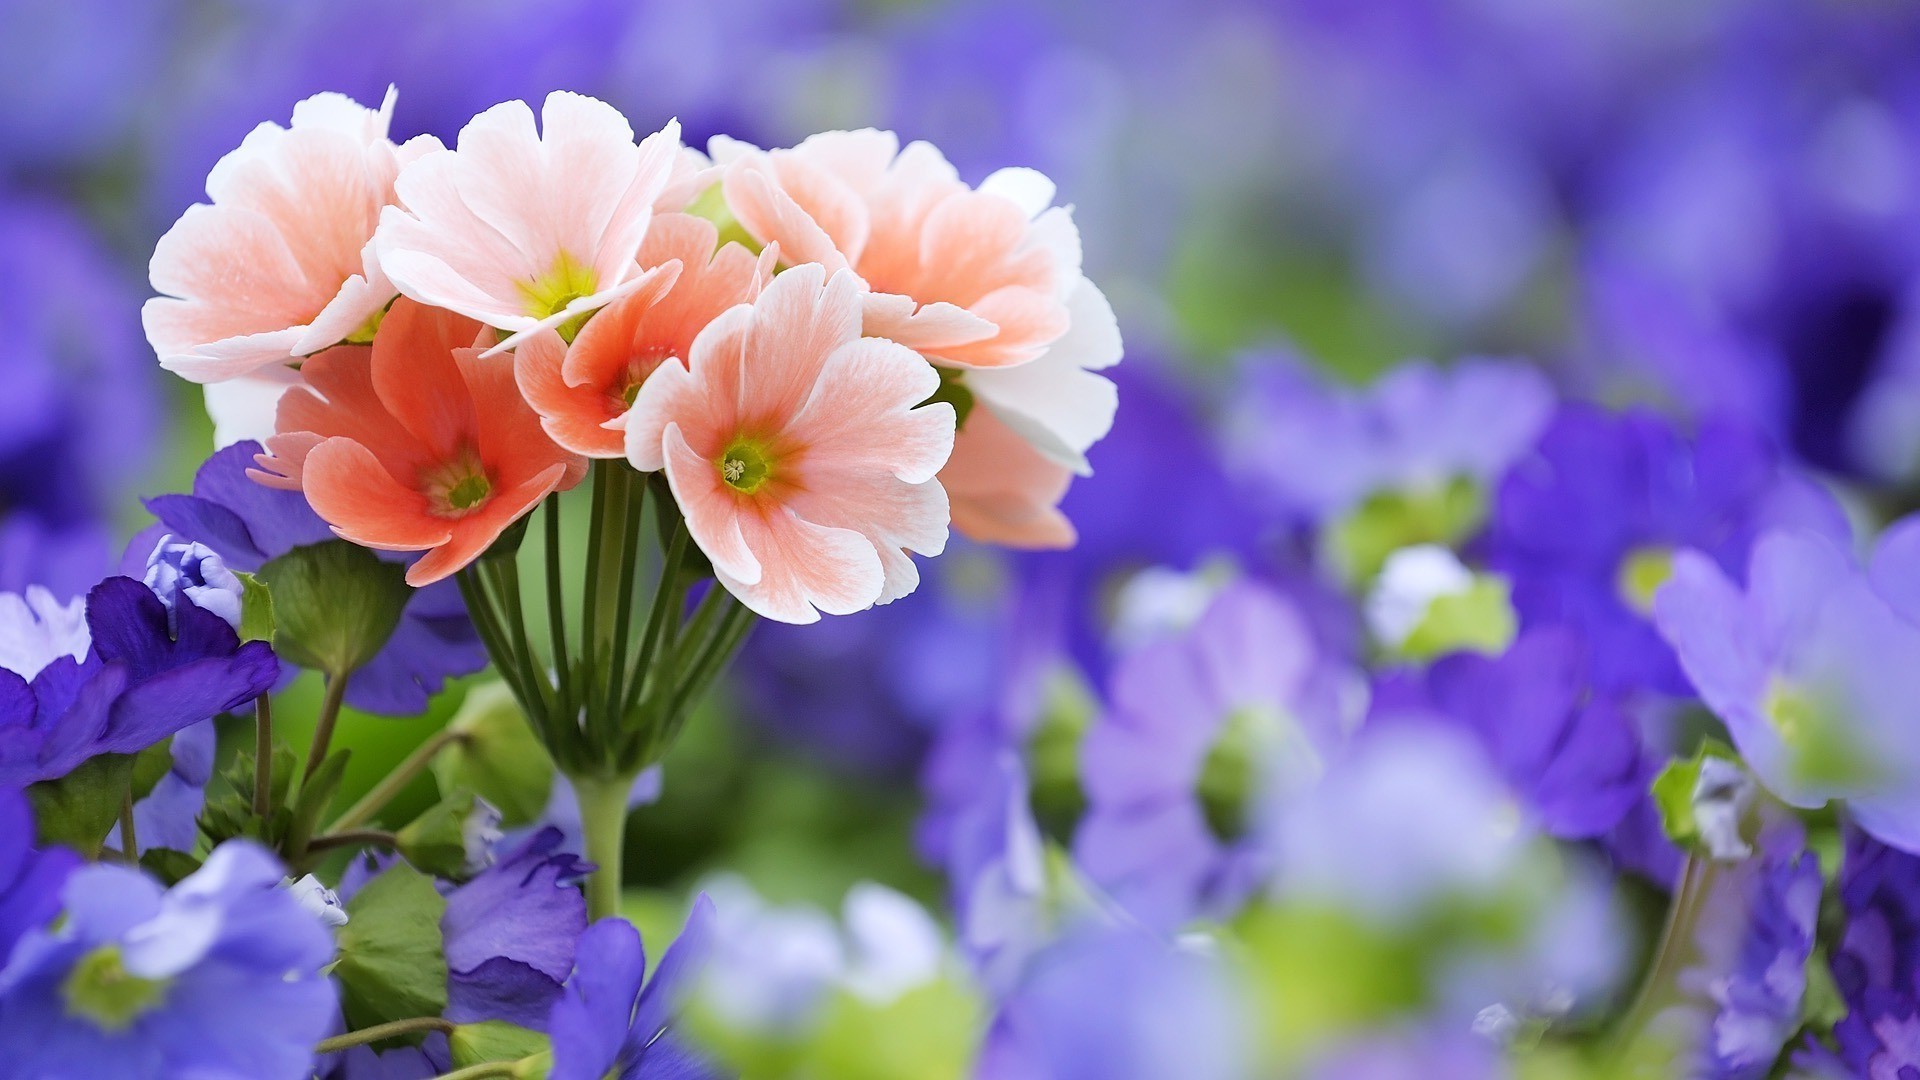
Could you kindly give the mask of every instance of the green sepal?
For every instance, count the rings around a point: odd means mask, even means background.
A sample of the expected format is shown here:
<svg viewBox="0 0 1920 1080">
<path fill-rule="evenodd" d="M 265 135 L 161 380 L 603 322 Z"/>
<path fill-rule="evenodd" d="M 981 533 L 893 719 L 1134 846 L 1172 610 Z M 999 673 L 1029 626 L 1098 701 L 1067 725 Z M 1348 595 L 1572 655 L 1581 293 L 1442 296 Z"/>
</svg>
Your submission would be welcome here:
<svg viewBox="0 0 1920 1080">
<path fill-rule="evenodd" d="M 118 820 L 134 772 L 135 760 L 133 755 L 109 754 L 89 759 L 61 778 L 34 783 L 26 789 L 32 804 L 40 843 L 66 846 L 90 858 L 98 857 L 105 839 Z"/>
<path fill-rule="evenodd" d="M 479 795 L 501 812 L 503 824 L 516 827 L 532 823 L 544 812 L 552 790 L 554 771 L 552 761 L 512 693 L 501 681 L 491 681 L 470 689 L 448 726 L 456 736 L 431 762 L 432 771 L 441 791 L 467 790 Z"/>
<path fill-rule="evenodd" d="M 977 401 L 971 389 L 964 382 L 962 370 L 944 367 L 935 367 L 940 380 L 939 388 L 919 405 L 925 405 L 942 402 L 950 404 L 955 411 L 956 429 L 964 425 Z"/>
<path fill-rule="evenodd" d="M 257 575 L 243 572 L 234 572 L 242 585 L 241 622 L 238 631 L 241 641 L 273 641 L 275 630 L 275 616 L 271 590 Z"/>
<path fill-rule="evenodd" d="M 143 869 L 170 887 L 196 872 L 202 865 L 201 860 L 190 853 L 164 848 L 151 848 L 140 855 L 140 864 Z"/>
<path fill-rule="evenodd" d="M 1687 759 L 1672 759 L 1653 780 L 1650 791 L 1661 818 L 1663 830 L 1671 841 L 1685 850 L 1698 850 L 1702 844 L 1694 809 L 1694 797 L 1703 765 L 1709 757 L 1737 762 L 1739 756 L 1732 748 L 1714 738 L 1702 739 L 1694 757 Z"/>
<path fill-rule="evenodd" d="M 274 649 L 284 660 L 341 678 L 367 663 L 392 637 L 411 592 L 400 564 L 383 560 L 370 551 L 340 539 L 296 548 L 264 565 L 258 575 L 272 590 L 275 624 Z"/>
<path fill-rule="evenodd" d="M 315 834 L 321 817 L 328 811 L 337 793 L 351 755 L 349 750 L 342 749 L 332 753 L 302 782 L 289 814 L 286 836 L 286 848 L 293 853 L 302 851 Z"/>
<path fill-rule="evenodd" d="M 551 1052 L 550 1039 L 544 1034 L 502 1021 L 485 1021 L 477 1023 L 460 1025 L 448 1036 L 454 1069 L 495 1062 L 518 1062 Z M 533 1074 L 516 1072 L 516 1076 Z"/>
<path fill-rule="evenodd" d="M 264 821 L 255 815 L 253 804 L 255 757 L 251 750 L 240 751 L 231 766 L 216 776 L 210 785 L 199 823 L 202 833 L 214 845 L 236 837 L 247 837 L 277 848 L 288 834 L 291 814 L 287 804 L 291 781 L 298 774 L 299 762 L 292 749 L 277 743 L 273 750 L 269 788 L 271 810 Z"/>
<path fill-rule="evenodd" d="M 396 833 L 396 844 L 401 854 L 414 866 L 442 878 L 464 880 L 471 874 L 466 840 L 468 823 L 475 813 L 484 812 L 479 800 L 471 791 L 457 790 L 450 793 Z"/>
<path fill-rule="evenodd" d="M 413 1017 L 441 1015 L 447 1005 L 447 968 L 440 922 L 447 905 L 430 878 L 401 861 L 364 885 L 345 906 L 350 921 L 338 931 L 339 958 L 332 971 L 341 988 L 341 1004 L 350 1030 Z"/>
<path fill-rule="evenodd" d="M 500 535 L 480 556 L 481 561 L 502 560 L 510 561 L 516 559 L 525 539 L 532 514 L 527 514 L 516 520 L 504 530 Z"/>
</svg>

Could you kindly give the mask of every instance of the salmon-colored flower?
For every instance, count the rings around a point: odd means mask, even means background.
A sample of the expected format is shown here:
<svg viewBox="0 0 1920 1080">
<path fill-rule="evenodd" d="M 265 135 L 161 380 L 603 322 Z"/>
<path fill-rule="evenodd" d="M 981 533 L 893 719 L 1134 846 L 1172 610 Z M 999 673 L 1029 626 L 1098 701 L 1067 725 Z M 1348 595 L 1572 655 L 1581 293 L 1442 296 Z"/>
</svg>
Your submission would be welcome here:
<svg viewBox="0 0 1920 1080">
<path fill-rule="evenodd" d="M 379 110 L 368 109 L 339 94 L 318 94 L 295 105 L 291 128 L 263 122 L 214 166 L 206 184 L 211 203 L 192 206 L 159 241 L 149 266 L 152 286 L 165 295 L 149 300 L 142 311 L 147 336 L 164 366 L 195 382 L 218 382 L 282 364 L 369 332 L 371 323 L 395 295 L 369 245 L 383 208 L 394 201 L 395 181 L 405 162 L 441 148 L 437 140 L 423 136 L 397 148 L 387 137 L 394 96 L 391 89 Z"/>
<path fill-rule="evenodd" d="M 627 455 L 642 472 L 664 468 L 691 535 L 712 562 L 718 580 L 751 609 L 768 618 L 799 624 L 893 600 L 914 590 L 919 574 L 908 552 L 934 556 L 945 548 L 949 503 L 937 476 L 953 447 L 954 411 L 946 402 L 921 406 L 939 387 L 939 377 L 916 353 L 890 341 L 861 337 L 861 284 L 853 274 L 804 265 L 778 275 L 751 305 L 735 306 L 710 324 L 693 343 L 688 366 L 664 364 L 645 382 L 627 419 Z"/>
<path fill-rule="evenodd" d="M 1073 546 L 1078 536 L 1072 524 L 1058 508 L 1074 477 L 1070 470 L 1042 456 L 989 411 L 975 409 L 958 431 L 952 457 L 939 476 L 951 500 L 954 527 L 976 541 L 1029 549 L 1055 549 Z"/>
<path fill-rule="evenodd" d="M 515 346 L 521 337 L 543 328 L 568 328 L 643 283 L 636 258 L 650 222 L 654 203 L 670 180 L 681 145 L 677 121 L 635 146 L 632 127 L 618 111 L 598 99 L 558 91 L 545 98 L 539 131 L 525 102 L 509 101 L 482 112 L 462 129 L 455 149 L 426 154 L 406 169 L 396 184 L 401 205 L 384 212 L 374 241 L 382 266 L 402 294 L 428 305 L 447 308 L 511 334 L 488 352 Z"/>
<path fill-rule="evenodd" d="M 341 346 L 310 358 L 302 367 L 304 382 L 280 399 L 277 433 L 259 459 L 261 482 L 302 490 L 315 511 L 343 538 L 373 549 L 429 552 L 410 567 L 406 580 L 417 588 L 449 576 L 477 558 L 512 524 L 552 492 L 572 486 L 584 475 L 585 462 L 553 443 L 515 387 L 510 363 L 481 359 L 481 348 L 493 335 L 475 321 L 401 298 L 382 322 L 371 347 Z"/>
<path fill-rule="evenodd" d="M 853 268 L 872 290 L 865 300 L 864 332 L 904 343 L 944 370 L 948 397 L 982 407 L 1042 458 L 1072 473 L 1088 474 L 1085 451 L 1109 430 L 1117 404 L 1115 387 L 1097 372 L 1120 361 L 1121 343 L 1111 307 L 1082 271 L 1079 236 L 1068 208 L 1053 207 L 1054 185 L 1032 169 L 1001 169 L 976 189 L 967 186 L 936 148 L 920 142 L 901 149 L 892 133 L 864 130 L 815 135 L 794 148 L 769 152 L 723 139 L 712 146 L 728 210 L 760 242 L 779 244 L 783 261 Z M 976 532 L 973 523 L 1000 518 L 1003 507 L 981 506 L 969 513 L 956 509 L 955 523 L 975 538 L 1030 547 L 1034 542 L 1009 539 L 1024 530 Z M 993 438 L 960 441 L 953 466 L 984 476 L 1005 459 L 1002 453 L 974 463 L 972 445 L 1006 447 L 997 433 Z M 1055 503 L 1066 485 L 1027 468 L 1023 499 L 1030 503 L 1049 490 Z M 1045 546 L 1069 542 L 1056 527 Z M 969 498 L 962 485 L 949 491 L 958 501 Z"/>
<path fill-rule="evenodd" d="M 717 226 L 704 219 L 676 213 L 657 216 L 638 255 L 645 282 L 589 320 L 569 347 L 556 332 L 547 329 L 524 340 L 516 350 L 515 366 L 519 387 L 553 439 L 568 450 L 594 458 L 616 458 L 625 455 L 625 417 L 642 384 L 663 363 L 673 359 L 684 367 L 698 333 L 728 308 L 750 300 L 771 276 L 771 258 L 759 259 L 738 244 L 719 246 Z"/>
</svg>

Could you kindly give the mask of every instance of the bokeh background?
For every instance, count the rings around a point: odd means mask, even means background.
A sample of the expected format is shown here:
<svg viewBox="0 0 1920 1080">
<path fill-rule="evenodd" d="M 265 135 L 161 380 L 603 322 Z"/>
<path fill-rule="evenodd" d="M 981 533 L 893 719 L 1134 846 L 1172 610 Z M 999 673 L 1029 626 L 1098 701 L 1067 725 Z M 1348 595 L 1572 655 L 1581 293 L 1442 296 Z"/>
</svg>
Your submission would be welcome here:
<svg viewBox="0 0 1920 1080">
<path fill-rule="evenodd" d="M 1247 387 L 1280 371 L 1359 383 L 1410 357 L 1516 356 L 1544 366 L 1569 393 L 1651 406 L 1686 423 L 1721 417 L 1761 432 L 1819 471 L 1912 492 L 1920 450 L 1920 6 L 1888 0 L 697 0 L 0 0 L 0 589 L 37 581 L 71 594 L 108 572 L 145 516 L 134 496 L 184 490 L 213 437 L 197 388 L 163 377 L 138 329 L 147 253 L 201 189 L 210 165 L 261 120 L 286 120 L 295 100 L 328 89 L 371 103 L 397 85 L 396 137 L 430 131 L 451 142 L 464 120 L 491 103 L 565 87 L 608 99 L 647 131 L 678 115 L 695 146 L 715 132 L 780 146 L 821 128 L 876 125 L 937 143 L 972 181 L 1013 163 L 1046 171 L 1077 210 L 1089 275 L 1110 294 L 1128 340 L 1118 423 L 1067 504 L 1085 540 L 1076 551 L 1025 557 L 956 549 L 910 601 L 798 633 L 762 627 L 725 694 L 668 763 L 664 798 L 635 819 L 633 885 L 679 886 L 718 865 L 738 870 L 769 896 L 836 902 L 850 881 L 875 878 L 932 900 L 940 890 L 912 842 L 929 745 L 957 719 L 1029 710 L 1098 690 L 1116 645 L 1119 585 L 1143 568 L 1221 565 L 1284 578 L 1301 565 L 1267 481 L 1280 463 L 1264 459 Z M 435 726 L 457 693 L 425 720 L 349 718 L 361 784 Z"/>
</svg>

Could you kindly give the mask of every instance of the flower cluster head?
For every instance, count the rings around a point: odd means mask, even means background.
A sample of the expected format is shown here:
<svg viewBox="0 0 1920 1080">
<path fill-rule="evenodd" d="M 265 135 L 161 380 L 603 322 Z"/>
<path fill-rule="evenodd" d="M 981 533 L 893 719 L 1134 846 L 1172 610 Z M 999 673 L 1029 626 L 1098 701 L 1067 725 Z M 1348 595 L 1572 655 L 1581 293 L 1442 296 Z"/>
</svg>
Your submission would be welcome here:
<svg viewBox="0 0 1920 1080">
<path fill-rule="evenodd" d="M 156 252 L 146 329 L 165 366 L 204 383 L 244 380 L 258 430 L 267 446 L 256 479 L 300 491 L 337 535 L 374 550 L 426 553 L 408 567 L 408 583 L 425 587 L 470 565 L 546 496 L 579 483 L 591 458 L 665 473 L 690 535 L 725 586 L 761 616 L 798 623 L 892 601 L 917 586 L 911 554 L 939 554 L 950 523 L 977 539 L 1023 547 L 1066 547 L 1075 533 L 1057 505 L 1112 421 L 1118 394 L 1099 372 L 1121 358 L 1114 313 L 1082 272 L 1079 233 L 1044 176 L 1010 168 L 971 188 L 933 147 L 872 130 L 821 134 L 790 150 L 765 151 L 721 138 L 708 156 L 681 145 L 677 122 L 641 139 L 611 105 L 556 91 L 539 111 L 515 100 L 481 112 L 448 148 L 428 136 L 397 146 L 387 137 L 393 95 L 375 112 L 332 94 L 302 101 L 290 129 L 266 123 L 213 171 L 207 204 L 190 209 Z"/>
</svg>

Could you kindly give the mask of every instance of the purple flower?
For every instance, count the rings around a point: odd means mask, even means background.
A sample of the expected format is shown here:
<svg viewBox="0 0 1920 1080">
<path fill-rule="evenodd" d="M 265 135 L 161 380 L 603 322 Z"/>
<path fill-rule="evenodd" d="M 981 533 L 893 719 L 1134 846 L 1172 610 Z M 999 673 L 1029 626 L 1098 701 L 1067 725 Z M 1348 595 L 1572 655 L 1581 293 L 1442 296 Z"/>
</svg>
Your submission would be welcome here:
<svg viewBox="0 0 1920 1080">
<path fill-rule="evenodd" d="M 152 1080 L 191 1075 L 256 1077 L 260 1080 L 297 1080 L 311 1071 L 314 1044 L 328 1032 L 337 1008 L 335 988 L 320 970 L 334 958 L 333 936 L 280 884 L 284 870 L 264 850 L 238 841 L 216 849 L 202 868 L 168 892 L 139 871 L 111 865 L 92 865 L 74 873 L 63 891 L 66 917 L 56 930 L 33 930 L 20 942 L 0 977 L 0 1056 L 19 1080 L 59 1080 L 87 1075 Z"/>
<path fill-rule="evenodd" d="M 1144 922 L 1155 927 L 1175 927 L 1193 916 L 1230 914 L 1261 878 L 1259 850 L 1247 833 L 1248 816 L 1263 787 L 1313 770 L 1341 733 L 1340 671 L 1327 665 L 1305 621 L 1286 599 L 1262 586 L 1240 582 L 1220 594 L 1188 633 L 1150 642 L 1120 660 L 1112 680 L 1110 709 L 1087 735 L 1081 751 L 1087 813 L 1074 840 L 1075 855 L 1087 874 Z"/>
<path fill-rule="evenodd" d="M 199 468 L 191 495 L 163 495 L 145 501 L 148 508 L 175 537 L 200 544 L 217 554 L 228 569 L 250 573 L 293 548 L 336 539 L 300 493 L 264 487 L 245 475 L 260 447 L 247 441 L 217 451 Z M 346 694 L 348 704 L 370 712 L 394 715 L 421 713 L 447 678 L 478 671 L 487 659 L 454 582 L 449 581 L 413 591 L 392 638 L 374 658 L 350 677 Z"/>
<path fill-rule="evenodd" d="M 1541 438 L 1536 452 L 1517 463 L 1501 484 L 1485 547 L 1491 565 L 1512 579 L 1512 600 L 1524 626 L 1571 625 L 1585 639 L 1595 687 L 1610 692 L 1641 690 L 1684 696 L 1688 686 L 1649 617 L 1653 593 L 1664 580 L 1674 550 L 1695 547 L 1729 570 L 1742 565 L 1757 533 L 1774 523 L 1796 523 L 1844 537 L 1846 526 L 1835 504 L 1809 482 L 1785 471 L 1763 439 L 1749 428 L 1708 420 L 1690 440 L 1669 422 L 1647 412 L 1610 413 L 1583 404 L 1564 407 Z"/>
<path fill-rule="evenodd" d="M 1506 1080 L 1512 1073 L 1491 1041 L 1462 1034 L 1416 1031 L 1386 1033 L 1369 1037 L 1325 1056 L 1307 1075 L 1313 1080 Z"/>
<path fill-rule="evenodd" d="M 4 968 L 17 942 L 29 932 L 46 926 L 60 910 L 60 892 L 67 878 L 82 863 L 76 854 L 61 848 L 38 849 L 34 845 L 35 825 L 29 803 L 22 793 L 12 788 L 0 788 L 0 971 Z"/>
<path fill-rule="evenodd" d="M 30 585 L 23 594 L 0 593 L 0 667 L 30 680 L 57 659 L 65 655 L 77 661 L 84 659 L 91 645 L 91 636 L 86 623 L 84 598 L 77 597 L 63 603 L 46 589 Z"/>
<path fill-rule="evenodd" d="M 1846 929 L 1830 961 L 1835 982 L 1850 1011 L 1833 1029 L 1838 1058 L 1848 1076 L 1895 1077 L 1920 1068 L 1920 858 L 1881 844 L 1863 832 L 1850 830 L 1839 879 L 1840 898 L 1847 917 Z"/>
<path fill-rule="evenodd" d="M 63 655 L 44 668 L 30 683 L 11 672 L 0 672 L 0 783 L 17 786 L 61 776 L 97 754 L 133 754 L 195 723 L 237 708 L 269 690 L 278 676 L 278 662 L 265 642 L 240 643 L 231 625 L 180 597 L 171 610 L 140 582 L 114 576 L 97 585 L 87 598 L 87 619 L 93 647 L 84 663 Z"/>
<path fill-rule="evenodd" d="M 672 1028 L 705 960 L 710 945 L 713 905 L 704 895 L 697 898 L 679 937 L 668 949 L 650 979 L 646 979 L 646 957 L 639 933 L 626 921 L 612 917 L 595 923 L 581 936 L 571 979 L 547 1022 L 553 1045 L 552 1080 L 601 1080 L 609 1074 L 621 1080 L 717 1080 L 723 1075 L 707 1063 Z"/>
<path fill-rule="evenodd" d="M 534 1029 L 543 1028 L 575 961 L 575 946 L 587 926 L 585 900 L 575 885 L 590 867 L 559 849 L 564 837 L 559 829 L 547 828 L 447 896 L 447 908 L 441 920 L 449 977 L 447 1018 L 459 1024 L 498 1019 Z"/>
<path fill-rule="evenodd" d="M 1502 775 L 1549 834 L 1566 839 L 1588 839 L 1613 830 L 1644 796 L 1652 777 L 1633 720 L 1617 702 L 1591 692 L 1587 676 L 1587 654 L 1578 638 L 1564 629 L 1552 628 L 1525 633 L 1499 658 L 1461 653 L 1438 660 L 1427 673 L 1428 692 L 1439 711 L 1474 734 Z"/>
<path fill-rule="evenodd" d="M 1706 554 L 1688 550 L 1675 557 L 1673 578 L 1655 600 L 1656 620 L 1704 702 L 1721 720 L 1757 778 L 1775 795 L 1794 806 L 1812 807 L 1844 798 L 1855 821 L 1880 841 L 1920 852 L 1920 743 L 1914 736 L 1910 706 L 1920 695 L 1920 670 L 1909 659 L 1920 654 L 1920 518 L 1908 518 L 1883 533 L 1867 569 L 1857 568 L 1844 550 L 1820 535 L 1787 529 L 1769 533 L 1755 543 L 1744 591 Z"/>
<path fill-rule="evenodd" d="M 1354 510 L 1371 497 L 1394 494 L 1433 496 L 1458 482 L 1487 486 L 1531 447 L 1551 414 L 1555 396 L 1544 375 L 1519 362 L 1471 358 L 1444 369 L 1423 361 L 1402 364 L 1362 391 L 1336 388 L 1294 362 L 1266 360 L 1253 366 L 1228 418 L 1228 457 L 1233 467 L 1269 499 L 1276 514 L 1308 524 L 1325 524 Z M 1457 540 L 1465 537 L 1418 537 L 1411 540 Z"/>
<path fill-rule="evenodd" d="M 148 559 L 144 582 L 171 610 L 179 598 L 184 597 L 201 609 L 216 615 L 238 630 L 241 626 L 243 590 L 241 581 L 212 550 L 201 544 L 166 535 L 161 538 Z"/>
<path fill-rule="evenodd" d="M 1155 1080 L 1176 1075 L 1184 1080 L 1229 1080 L 1243 1075 L 1246 1042 L 1238 1011 L 1219 966 L 1203 957 L 1173 949 L 1155 937 L 1135 931 L 1087 929 L 1071 934 L 1036 957 L 1019 986 L 1005 998 L 991 1026 L 974 1075 L 981 1080 Z"/>
</svg>

